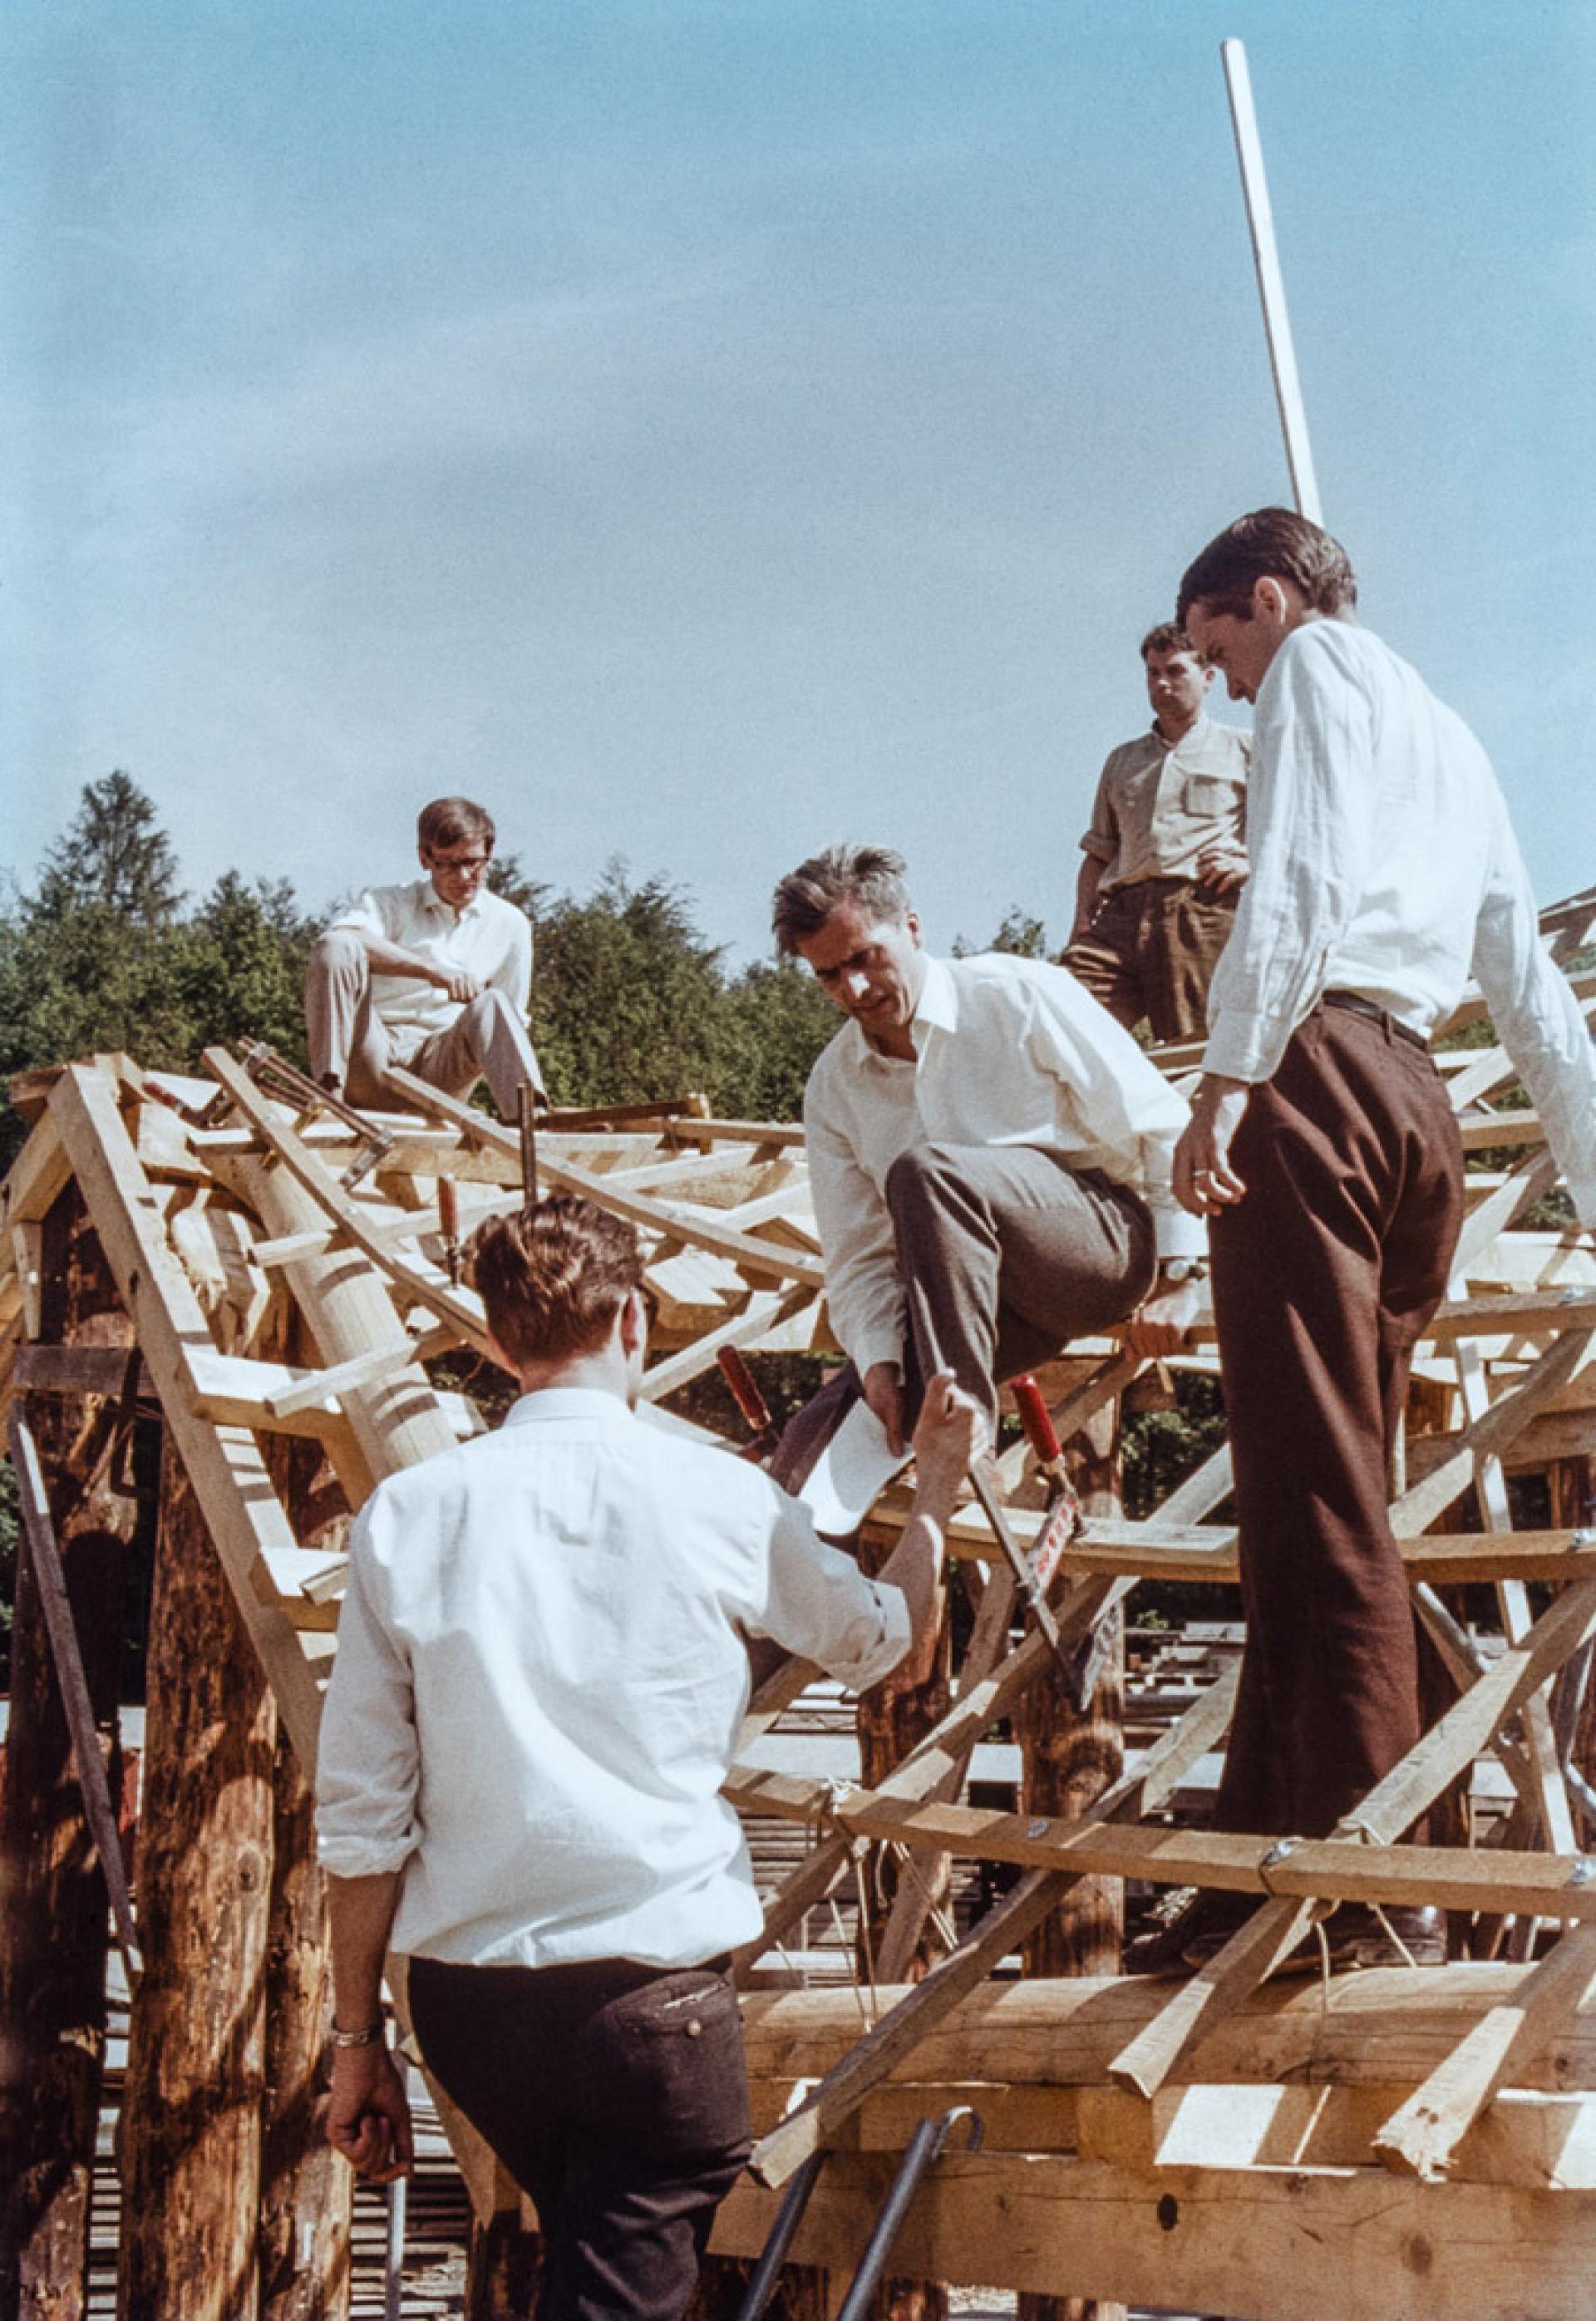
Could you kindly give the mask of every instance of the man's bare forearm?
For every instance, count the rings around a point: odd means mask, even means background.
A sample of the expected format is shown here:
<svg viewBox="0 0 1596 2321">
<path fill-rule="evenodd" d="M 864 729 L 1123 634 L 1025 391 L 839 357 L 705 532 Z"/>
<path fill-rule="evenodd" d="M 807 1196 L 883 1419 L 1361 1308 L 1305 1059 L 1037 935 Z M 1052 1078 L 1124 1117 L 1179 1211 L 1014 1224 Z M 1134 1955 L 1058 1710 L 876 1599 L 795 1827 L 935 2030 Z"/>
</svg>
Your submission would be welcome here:
<svg viewBox="0 0 1596 2321">
<path fill-rule="evenodd" d="M 437 964 L 360 927 L 358 931 L 371 971 L 397 978 L 437 982 L 442 979 Z"/>
<path fill-rule="evenodd" d="M 342 2030 L 357 2033 L 377 2023 L 380 2014 L 382 1977 L 400 1888 L 400 1872 L 358 1878 L 328 1877 L 328 1902 L 334 1989 L 334 2020 Z"/>
</svg>

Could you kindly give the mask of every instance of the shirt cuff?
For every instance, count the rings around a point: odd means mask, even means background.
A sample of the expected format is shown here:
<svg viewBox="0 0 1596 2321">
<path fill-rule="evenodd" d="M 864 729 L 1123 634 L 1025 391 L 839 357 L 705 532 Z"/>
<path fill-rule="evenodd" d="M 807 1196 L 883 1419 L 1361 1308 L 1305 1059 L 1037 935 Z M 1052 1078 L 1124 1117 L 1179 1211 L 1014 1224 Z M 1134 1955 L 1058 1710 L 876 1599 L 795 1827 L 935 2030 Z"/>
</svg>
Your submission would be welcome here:
<svg viewBox="0 0 1596 2321">
<path fill-rule="evenodd" d="M 1156 1254 L 1160 1261 L 1180 1258 L 1203 1258 L 1208 1253 L 1206 1221 L 1172 1204 L 1168 1209 L 1159 1207 L 1154 1211 Z"/>
<path fill-rule="evenodd" d="M 1115 842 L 1103 837 L 1100 833 L 1090 831 L 1080 839 L 1080 845 L 1082 851 L 1105 864 L 1112 861 L 1117 851 Z"/>
<path fill-rule="evenodd" d="M 398 1873 L 417 1848 L 414 1833 L 406 1833 L 401 1839 L 386 1841 L 351 1834 L 338 1835 L 317 1823 L 317 1855 L 322 1867 L 332 1875 L 347 1880 Z"/>
<path fill-rule="evenodd" d="M 1295 1026 L 1291 1021 L 1281 1016 L 1225 1010 L 1212 1026 L 1201 1066 L 1203 1074 L 1252 1083 L 1270 1079 L 1278 1067 Z"/>
<path fill-rule="evenodd" d="M 880 1612 L 880 1625 L 874 1636 L 860 1646 L 845 1663 L 831 1657 L 827 1662 L 828 1672 L 850 1689 L 859 1693 L 881 1681 L 903 1661 L 912 1643 L 912 1629 L 907 1596 L 895 1585 L 866 1582 Z"/>
<path fill-rule="evenodd" d="M 902 1371 L 904 1368 L 904 1343 L 899 1332 L 879 1327 L 868 1330 L 847 1346 L 846 1350 L 862 1380 L 871 1368 L 880 1363 L 891 1363 Z"/>
</svg>

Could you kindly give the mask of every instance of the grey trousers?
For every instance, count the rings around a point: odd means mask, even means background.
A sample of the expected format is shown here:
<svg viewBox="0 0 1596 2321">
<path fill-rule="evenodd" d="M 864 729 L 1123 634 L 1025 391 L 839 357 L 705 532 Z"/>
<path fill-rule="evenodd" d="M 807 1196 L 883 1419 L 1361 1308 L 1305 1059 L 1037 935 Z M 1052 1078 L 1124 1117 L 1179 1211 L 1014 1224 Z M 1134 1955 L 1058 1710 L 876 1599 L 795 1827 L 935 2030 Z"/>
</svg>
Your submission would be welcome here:
<svg viewBox="0 0 1596 2321">
<path fill-rule="evenodd" d="M 484 1076 L 501 1116 L 511 1123 L 517 1117 L 519 1088 L 526 1081 L 542 1096 L 543 1076 L 524 1024 L 505 994 L 490 987 L 463 1006 L 449 1029 L 429 1036 L 385 1025 L 372 1004 L 370 970 L 364 945 L 353 929 L 333 929 L 321 936 L 313 948 L 307 967 L 305 999 L 311 1073 L 318 1081 L 334 1078 L 348 1100 L 358 1107 L 404 1102 L 388 1085 L 388 1069 L 395 1064 L 447 1093 L 461 1097 Z"/>
<path fill-rule="evenodd" d="M 932 1144 L 906 1151 L 892 1165 L 885 1188 L 907 1302 L 909 1408 L 917 1407 L 924 1381 L 946 1367 L 996 1421 L 998 1383 L 1055 1355 L 1072 1339 L 1123 1320 L 1152 1288 L 1158 1267 L 1151 1215 L 1136 1194 L 1095 1170 L 1075 1171 L 1060 1154 L 1039 1148 Z"/>
</svg>

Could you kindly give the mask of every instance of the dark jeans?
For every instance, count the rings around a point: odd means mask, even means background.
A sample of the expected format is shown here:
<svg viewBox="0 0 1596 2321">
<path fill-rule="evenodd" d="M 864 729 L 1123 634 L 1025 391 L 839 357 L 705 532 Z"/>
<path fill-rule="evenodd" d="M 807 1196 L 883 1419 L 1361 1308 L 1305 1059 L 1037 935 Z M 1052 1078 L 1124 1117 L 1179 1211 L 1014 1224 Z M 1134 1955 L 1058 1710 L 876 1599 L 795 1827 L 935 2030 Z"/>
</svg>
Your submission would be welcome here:
<svg viewBox="0 0 1596 2321">
<path fill-rule="evenodd" d="M 535 2202 L 547 2247 L 538 2321 L 676 2321 L 689 2302 L 718 2202 L 737 2179 L 751 2147 L 747 2088 L 738 2000 L 720 1964 L 665 1971 L 620 1960 L 534 1970 L 451 1965 L 419 1957 L 410 1962 L 409 1996 L 415 2033 L 429 2070 Z"/>
<path fill-rule="evenodd" d="M 1462 1146 L 1445 1087 L 1429 1057 L 1378 1020 L 1322 1006 L 1295 1033 L 1272 1080 L 1254 1087 L 1232 1151 L 1246 1195 L 1210 1221 L 1214 1306 L 1232 1452 L 1246 1636 L 1237 1702 L 1214 1820 L 1220 1830 L 1322 1837 L 1416 1744 L 1419 1733 L 1415 1632 L 1407 1573 L 1388 1518 L 1388 1449 L 1402 1408 L 1414 1346 L 1444 1293 L 1463 1213 Z"/>
<path fill-rule="evenodd" d="M 1061 960 L 1122 1024 L 1130 1029 L 1145 1017 L 1157 1042 L 1188 1041 L 1205 1031 L 1208 991 L 1216 966 L 1232 930 L 1238 897 L 1234 892 L 1221 896 L 1190 879 L 1155 878 L 1113 889 L 1101 904 L 1085 933 L 1065 950 Z"/>
</svg>

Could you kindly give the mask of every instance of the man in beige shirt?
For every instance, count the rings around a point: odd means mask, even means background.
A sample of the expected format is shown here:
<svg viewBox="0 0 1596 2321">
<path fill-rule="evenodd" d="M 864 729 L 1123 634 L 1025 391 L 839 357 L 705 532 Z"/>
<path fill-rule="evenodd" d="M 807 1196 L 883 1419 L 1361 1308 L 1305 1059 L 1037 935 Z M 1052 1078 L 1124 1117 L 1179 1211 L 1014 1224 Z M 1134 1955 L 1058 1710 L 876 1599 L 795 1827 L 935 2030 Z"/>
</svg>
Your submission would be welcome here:
<svg viewBox="0 0 1596 2321">
<path fill-rule="evenodd" d="M 545 1102 L 541 1071 L 527 1033 L 534 933 L 525 914 L 486 887 L 497 832 L 487 811 L 468 798 L 451 797 L 432 801 L 419 815 L 417 836 L 423 878 L 405 884 L 370 888 L 317 940 L 306 966 L 306 1008 L 312 1075 L 360 1106 L 394 1102 L 386 1076 L 395 1064 L 451 1095 L 463 1096 L 484 1076 L 502 1117 L 514 1120 L 523 1083 Z"/>
<path fill-rule="evenodd" d="M 1229 931 L 1247 866 L 1243 836 L 1250 742 L 1245 734 L 1208 720 L 1204 704 L 1214 674 L 1179 627 L 1163 623 L 1144 638 L 1141 650 L 1154 720 L 1150 731 L 1110 752 L 1103 770 L 1083 848 L 1074 926 L 1062 961 L 1127 1029 L 1146 1018 L 1160 1042 L 1199 1037 L 1205 1025 L 1208 986 Z"/>
</svg>

